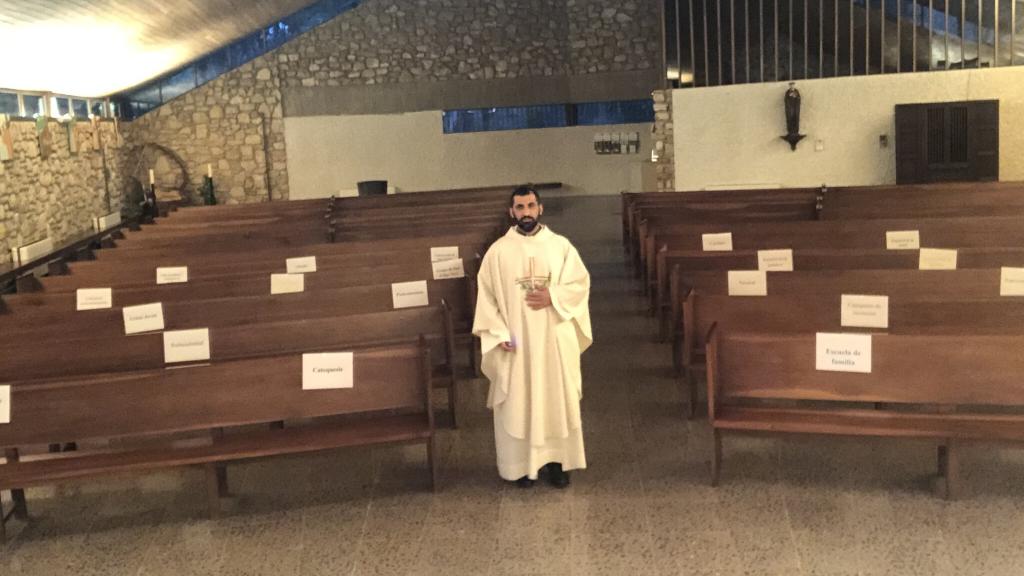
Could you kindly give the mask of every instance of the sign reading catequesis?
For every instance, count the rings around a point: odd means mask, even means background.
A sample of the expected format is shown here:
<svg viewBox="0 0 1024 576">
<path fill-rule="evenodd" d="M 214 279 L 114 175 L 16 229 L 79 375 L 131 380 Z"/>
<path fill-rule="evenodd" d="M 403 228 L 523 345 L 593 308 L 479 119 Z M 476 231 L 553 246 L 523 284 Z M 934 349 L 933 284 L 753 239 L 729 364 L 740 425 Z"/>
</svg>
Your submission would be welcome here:
<svg viewBox="0 0 1024 576">
<path fill-rule="evenodd" d="M 459 259 L 440 261 L 432 263 L 433 273 L 433 280 L 464 278 L 465 274 L 463 261 L 460 257 Z"/>
<path fill-rule="evenodd" d="M 1014 267 L 1001 267 L 1000 296 L 1024 296 L 1024 268 Z"/>
<path fill-rule="evenodd" d="M 293 258 L 286 259 L 286 270 L 288 274 L 297 274 L 312 273 L 317 271 L 316 258 L 315 256 L 311 256 L 307 257 Z"/>
<path fill-rule="evenodd" d="M 767 276 L 765 271 L 728 271 L 728 296 L 767 296 Z"/>
<path fill-rule="evenodd" d="M 156 270 L 156 281 L 157 285 L 179 283 L 188 283 L 188 267 L 158 267 Z"/>
<path fill-rule="evenodd" d="M 841 299 L 841 326 L 846 327 L 881 328 L 888 328 L 888 311 L 889 307 L 888 296 L 852 295 L 842 294 Z"/>
<path fill-rule="evenodd" d="M 108 309 L 112 307 L 112 288 L 93 288 L 91 289 L 78 289 L 76 292 L 76 310 L 81 311 L 85 310 L 104 309 Z"/>
<path fill-rule="evenodd" d="M 195 329 L 164 332 L 163 336 L 165 363 L 173 363 L 204 361 L 210 359 L 209 328 Z"/>
<path fill-rule="evenodd" d="M 278 294 L 298 293 L 304 291 L 304 274 L 271 274 L 271 295 Z"/>
<path fill-rule="evenodd" d="M 337 353 L 311 353 L 303 354 L 302 360 L 303 370 L 303 390 L 315 390 L 353 388 L 354 384 L 353 373 L 353 352 L 339 352 Z"/>
<path fill-rule="evenodd" d="M 890 250 L 901 250 L 920 249 L 920 244 L 919 231 L 913 230 L 911 231 L 890 231 L 886 232 L 886 248 Z"/>
<path fill-rule="evenodd" d="M 393 307 L 396 309 L 421 306 L 425 306 L 429 303 L 428 298 L 427 283 L 424 279 L 423 281 L 417 281 L 392 284 Z"/>
<path fill-rule="evenodd" d="M 758 270 L 765 271 L 793 271 L 793 253 L 792 249 L 777 249 L 773 250 L 758 250 Z"/>
<path fill-rule="evenodd" d="M 432 247 L 430 250 L 432 263 L 449 260 L 452 260 L 460 258 L 458 246 L 447 246 L 443 247 Z"/>
<path fill-rule="evenodd" d="M 816 333 L 816 370 L 823 371 L 870 373 L 872 368 L 872 338 L 870 334 L 822 333 Z"/>
<path fill-rule="evenodd" d="M 733 251 L 733 246 L 732 235 L 729 231 L 728 233 L 702 234 L 702 245 L 704 251 Z"/>
<path fill-rule="evenodd" d="M 953 270 L 957 269 L 957 250 L 953 249 L 937 249 L 921 248 L 919 254 L 919 270 Z"/>
<path fill-rule="evenodd" d="M 163 330 L 165 326 L 162 303 L 153 303 L 149 304 L 126 307 L 122 308 L 125 332 L 126 335 Z"/>
</svg>

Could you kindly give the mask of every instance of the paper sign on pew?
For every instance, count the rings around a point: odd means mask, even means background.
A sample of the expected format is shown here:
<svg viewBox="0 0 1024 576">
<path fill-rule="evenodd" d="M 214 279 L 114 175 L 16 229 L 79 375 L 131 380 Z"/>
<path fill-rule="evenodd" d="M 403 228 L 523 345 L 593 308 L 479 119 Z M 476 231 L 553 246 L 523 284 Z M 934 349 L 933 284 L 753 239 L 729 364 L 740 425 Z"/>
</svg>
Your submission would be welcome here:
<svg viewBox="0 0 1024 576">
<path fill-rule="evenodd" d="M 889 306 L 888 296 L 853 295 L 843 294 L 841 298 L 841 326 L 846 327 L 877 328 L 889 328 L 888 318 Z"/>
<path fill-rule="evenodd" d="M 792 249 L 779 249 L 775 250 L 758 250 L 758 270 L 763 271 L 793 271 L 793 253 Z"/>
<path fill-rule="evenodd" d="M 316 256 L 310 256 L 308 257 L 290 258 L 286 260 L 286 268 L 287 274 L 297 274 L 312 273 L 317 271 Z"/>
<path fill-rule="evenodd" d="M 149 304 L 126 307 L 122 309 L 124 322 L 125 334 L 129 335 L 163 330 L 165 326 L 162 303 L 153 303 Z"/>
<path fill-rule="evenodd" d="M 9 424 L 11 420 L 11 385 L 0 385 L 0 424 Z"/>
<path fill-rule="evenodd" d="M 465 274 L 463 261 L 460 257 L 459 259 L 440 261 L 432 263 L 433 273 L 433 280 L 464 278 Z"/>
<path fill-rule="evenodd" d="M 280 294 L 299 293 L 304 292 L 304 280 L 305 276 L 302 274 L 271 274 L 271 295 Z"/>
<path fill-rule="evenodd" d="M 353 361 L 353 352 L 340 352 L 338 353 L 307 353 L 302 356 L 303 373 L 302 384 L 303 390 L 316 390 L 354 388 Z"/>
<path fill-rule="evenodd" d="M 920 249 L 920 244 L 919 231 L 914 230 L 910 231 L 886 231 L 886 248 L 890 250 L 903 250 Z"/>
<path fill-rule="evenodd" d="M 444 247 L 431 247 L 430 251 L 431 255 L 431 262 L 434 263 L 449 260 L 459 259 L 460 258 L 458 246 L 448 246 Z"/>
<path fill-rule="evenodd" d="M 732 232 L 725 233 L 702 234 L 702 243 L 703 251 L 732 251 L 733 247 Z"/>
<path fill-rule="evenodd" d="M 108 309 L 112 307 L 112 288 L 93 288 L 91 289 L 78 289 L 76 292 L 76 310 L 79 311 L 101 309 Z"/>
<path fill-rule="evenodd" d="M 174 363 L 204 361 L 210 360 L 210 349 L 209 328 L 173 331 L 163 332 L 165 363 L 170 364 Z"/>
<path fill-rule="evenodd" d="M 397 309 L 422 306 L 426 306 L 429 304 L 427 287 L 427 283 L 424 279 L 423 281 L 417 281 L 392 284 L 393 307 Z"/>
<path fill-rule="evenodd" d="M 1000 296 L 1024 296 L 1024 268 L 1014 267 L 1001 267 Z"/>
<path fill-rule="evenodd" d="M 872 367 L 872 336 L 868 334 L 826 333 L 816 333 L 816 371 L 827 371 L 865 373 L 871 373 Z"/>
<path fill-rule="evenodd" d="M 156 282 L 158 285 L 179 283 L 188 283 L 188 267 L 158 267 L 156 270 Z"/>
<path fill-rule="evenodd" d="M 728 296 L 767 296 L 767 275 L 765 271 L 728 271 Z"/>
<path fill-rule="evenodd" d="M 919 254 L 919 270 L 957 270 L 957 250 L 953 249 L 937 249 L 921 248 Z"/>
</svg>

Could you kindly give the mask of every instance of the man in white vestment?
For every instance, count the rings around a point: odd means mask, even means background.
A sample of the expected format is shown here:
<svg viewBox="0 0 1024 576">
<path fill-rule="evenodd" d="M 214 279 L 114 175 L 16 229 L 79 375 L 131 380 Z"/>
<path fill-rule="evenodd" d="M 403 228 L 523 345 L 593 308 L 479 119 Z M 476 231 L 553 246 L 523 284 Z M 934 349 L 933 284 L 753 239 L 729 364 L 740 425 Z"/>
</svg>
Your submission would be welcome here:
<svg viewBox="0 0 1024 576">
<path fill-rule="evenodd" d="M 516 224 L 489 248 L 483 259 L 478 277 L 479 292 L 472 333 L 481 339 L 482 355 L 481 369 L 490 382 L 487 406 L 493 410 L 498 471 L 501 477 L 525 487 L 532 486 L 542 468 L 551 484 L 562 489 L 569 485 L 569 470 L 586 468 L 580 413 L 581 387 L 580 354 L 593 343 L 588 305 L 591 278 L 577 251 L 566 238 L 539 224 L 543 209 L 537 190 L 523 185 L 512 192 L 510 213 Z"/>
</svg>

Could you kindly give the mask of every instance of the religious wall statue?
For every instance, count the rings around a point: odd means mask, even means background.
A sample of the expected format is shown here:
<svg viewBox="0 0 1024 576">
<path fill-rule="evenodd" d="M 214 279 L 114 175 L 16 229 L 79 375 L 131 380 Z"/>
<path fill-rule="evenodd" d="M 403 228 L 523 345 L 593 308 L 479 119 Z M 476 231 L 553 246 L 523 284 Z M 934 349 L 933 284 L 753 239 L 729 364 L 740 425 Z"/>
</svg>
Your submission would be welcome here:
<svg viewBox="0 0 1024 576">
<path fill-rule="evenodd" d="M 784 104 L 787 134 L 780 137 L 791 145 L 791 150 L 795 150 L 798 142 L 806 136 L 799 132 L 801 97 L 800 93 L 795 87 L 795 83 L 790 81 L 789 88 L 784 95 Z"/>
</svg>

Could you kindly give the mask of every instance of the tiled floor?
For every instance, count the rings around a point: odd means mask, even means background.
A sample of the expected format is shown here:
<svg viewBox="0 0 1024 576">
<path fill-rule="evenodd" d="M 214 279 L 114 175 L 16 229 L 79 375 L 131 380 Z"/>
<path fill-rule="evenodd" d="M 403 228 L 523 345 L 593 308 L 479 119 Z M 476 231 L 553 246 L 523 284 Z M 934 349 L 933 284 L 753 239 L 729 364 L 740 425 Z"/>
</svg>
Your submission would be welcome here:
<svg viewBox="0 0 1024 576">
<path fill-rule="evenodd" d="M 30 490 L 31 522 L 13 522 L 14 539 L 0 554 L 0 574 L 188 575 L 192 574 L 469 575 L 710 574 L 733 575 L 1024 575 L 1024 453 L 982 445 L 964 454 L 964 494 L 960 502 L 944 502 L 929 493 L 934 447 L 920 442 L 819 438 L 726 438 L 723 486 L 708 487 L 709 434 L 705 422 L 682 420 L 680 394 L 670 376 L 668 350 L 653 341 L 654 329 L 619 258 L 617 200 L 576 198 L 563 204 L 550 199 L 548 223 L 576 240 L 595 277 L 592 304 L 596 344 L 584 357 L 584 421 L 590 469 L 574 474 L 572 487 L 562 492 L 540 484 L 526 491 L 499 481 L 494 466 L 492 431 L 483 382 L 464 384 L 461 429 L 440 431 L 442 487 L 436 494 L 428 490 L 422 448 L 359 449 L 231 467 L 232 513 L 218 521 L 204 519 L 203 476 L 193 470 Z"/>
</svg>

